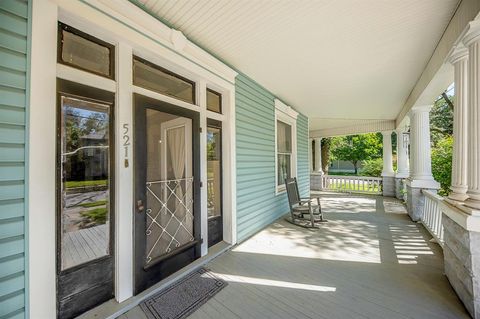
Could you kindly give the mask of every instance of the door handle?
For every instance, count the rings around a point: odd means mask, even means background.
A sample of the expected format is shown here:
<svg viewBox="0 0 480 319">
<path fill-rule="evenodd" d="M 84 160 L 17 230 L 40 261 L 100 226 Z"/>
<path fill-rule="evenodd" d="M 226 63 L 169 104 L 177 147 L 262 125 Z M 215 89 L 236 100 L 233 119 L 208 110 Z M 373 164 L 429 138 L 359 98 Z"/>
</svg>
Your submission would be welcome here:
<svg viewBox="0 0 480 319">
<path fill-rule="evenodd" d="M 144 208 L 143 201 L 141 200 L 137 200 L 137 211 L 138 213 L 142 213 L 144 211 L 145 207 Z"/>
</svg>

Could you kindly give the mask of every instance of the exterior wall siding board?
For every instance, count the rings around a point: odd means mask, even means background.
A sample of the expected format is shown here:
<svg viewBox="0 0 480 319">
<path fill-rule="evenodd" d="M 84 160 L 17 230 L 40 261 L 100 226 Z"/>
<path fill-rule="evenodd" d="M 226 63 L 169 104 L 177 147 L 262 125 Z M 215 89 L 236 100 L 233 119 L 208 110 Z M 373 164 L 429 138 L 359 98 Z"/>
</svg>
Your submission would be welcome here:
<svg viewBox="0 0 480 319">
<path fill-rule="evenodd" d="M 298 179 L 299 191 L 302 197 L 308 197 L 310 193 L 310 173 L 308 151 L 308 118 L 302 114 L 299 114 L 297 121 L 297 175 Z"/>
<path fill-rule="evenodd" d="M 26 40 L 25 36 L 17 35 L 18 34 L 13 34 L 5 30 L 0 29 L 0 47 L 16 52 L 23 53 L 25 54 L 27 51 Z"/>
<path fill-rule="evenodd" d="M 27 20 L 27 16 L 23 17 L 13 14 L 4 8 L 10 8 L 12 1 L 0 1 L 1 5 L 0 6 L 0 28 L 11 33 L 22 36 L 27 36 L 27 30 L 28 26 Z"/>
<path fill-rule="evenodd" d="M 0 121 L 3 123 L 7 124 L 11 124 L 24 125 L 25 123 L 25 114 L 24 109 L 19 108 L 15 108 L 4 106 L 0 106 L 0 113 L 1 111 L 3 117 Z"/>
<path fill-rule="evenodd" d="M 28 1 L 16 0 L 2 0 L 0 4 L 0 318 L 25 318 L 26 283 L 25 256 L 26 247 L 25 234 L 25 195 L 26 191 L 25 184 L 26 132 L 27 78 L 27 62 L 29 5 Z"/>
<path fill-rule="evenodd" d="M 239 74 L 236 79 L 236 142 L 237 188 L 237 236 L 239 243 L 288 212 L 286 193 L 275 195 L 275 106 L 274 102 L 275 96 L 244 75 Z M 302 196 L 307 196 L 309 192 L 308 135 L 308 119 L 300 114 L 297 120 L 297 176 L 299 180 L 299 186 Z"/>
</svg>

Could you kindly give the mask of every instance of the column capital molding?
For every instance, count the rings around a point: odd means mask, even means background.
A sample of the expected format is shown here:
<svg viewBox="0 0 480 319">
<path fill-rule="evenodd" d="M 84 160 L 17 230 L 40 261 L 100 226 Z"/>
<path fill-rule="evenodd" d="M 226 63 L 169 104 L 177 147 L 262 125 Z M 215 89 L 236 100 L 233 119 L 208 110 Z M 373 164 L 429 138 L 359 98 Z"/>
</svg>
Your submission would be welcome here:
<svg viewBox="0 0 480 319">
<path fill-rule="evenodd" d="M 394 130 L 389 130 L 385 131 L 381 131 L 382 136 L 383 135 L 388 135 L 386 136 L 391 135 L 392 135 L 393 131 Z"/>
<path fill-rule="evenodd" d="M 460 43 L 452 48 L 447 58 L 448 62 L 452 64 L 453 65 L 463 60 L 468 59 L 468 50 L 466 46 L 464 44 Z"/>
<path fill-rule="evenodd" d="M 467 31 L 463 39 L 463 41 L 464 45 L 468 47 L 469 46 L 475 42 L 480 41 L 480 20 L 474 20 L 470 22 L 469 22 L 468 26 Z"/>
<path fill-rule="evenodd" d="M 426 112 L 427 114 L 432 109 L 433 105 L 425 105 L 421 106 L 415 106 L 411 108 L 410 113 L 411 114 L 422 113 Z"/>
</svg>

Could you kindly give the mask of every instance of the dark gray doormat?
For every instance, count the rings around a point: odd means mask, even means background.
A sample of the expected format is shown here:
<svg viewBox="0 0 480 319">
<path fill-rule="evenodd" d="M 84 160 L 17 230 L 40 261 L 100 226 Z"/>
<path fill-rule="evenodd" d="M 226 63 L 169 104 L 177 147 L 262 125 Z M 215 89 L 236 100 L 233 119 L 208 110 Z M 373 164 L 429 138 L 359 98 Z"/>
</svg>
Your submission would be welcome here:
<svg viewBox="0 0 480 319">
<path fill-rule="evenodd" d="M 180 319 L 185 318 L 192 313 L 227 285 L 227 282 L 217 277 L 211 272 L 204 268 L 200 268 L 163 290 L 139 305 L 146 315 L 148 319 Z"/>
</svg>

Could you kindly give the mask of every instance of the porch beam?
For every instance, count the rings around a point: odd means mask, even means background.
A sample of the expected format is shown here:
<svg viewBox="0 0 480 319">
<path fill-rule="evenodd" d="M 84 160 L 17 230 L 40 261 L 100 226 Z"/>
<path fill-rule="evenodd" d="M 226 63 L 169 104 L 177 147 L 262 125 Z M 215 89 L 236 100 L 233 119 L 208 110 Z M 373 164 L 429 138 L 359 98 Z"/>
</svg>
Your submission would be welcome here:
<svg viewBox="0 0 480 319">
<path fill-rule="evenodd" d="M 353 135 L 358 134 L 371 133 L 395 129 L 395 120 L 359 120 L 352 124 L 348 126 L 328 128 L 309 131 L 309 137 L 315 138 L 322 137 L 322 138 L 338 136 Z"/>
</svg>

